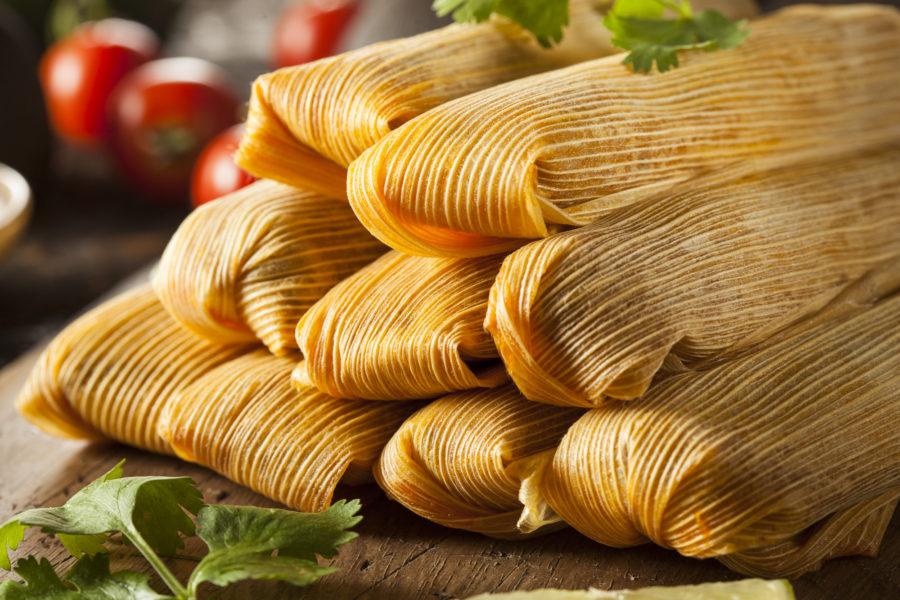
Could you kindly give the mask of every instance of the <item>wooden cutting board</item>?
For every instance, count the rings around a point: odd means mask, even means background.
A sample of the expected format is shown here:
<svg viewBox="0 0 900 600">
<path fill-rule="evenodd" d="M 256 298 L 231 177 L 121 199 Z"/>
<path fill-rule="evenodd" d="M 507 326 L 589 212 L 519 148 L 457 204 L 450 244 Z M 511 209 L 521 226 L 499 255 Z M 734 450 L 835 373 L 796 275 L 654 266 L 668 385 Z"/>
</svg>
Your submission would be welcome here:
<svg viewBox="0 0 900 600">
<path fill-rule="evenodd" d="M 364 520 L 357 528 L 361 536 L 343 547 L 332 563 L 342 570 L 303 590 L 276 583 L 250 583 L 232 587 L 224 598 L 244 598 L 265 593 L 268 600 L 303 598 L 319 600 L 394 599 L 450 600 L 483 592 L 548 587 L 614 589 L 717 581 L 740 578 L 714 560 L 693 560 L 651 545 L 623 550 L 602 547 L 570 529 L 521 542 L 498 541 L 467 532 L 447 529 L 419 518 L 388 499 L 374 486 L 339 489 L 338 496 L 362 499 Z M 201 467 L 114 444 L 93 444 L 56 439 L 33 428 L 16 413 L 13 402 L 39 352 L 33 350 L 0 372 L 0 522 L 25 508 L 57 505 L 124 457 L 126 475 L 188 475 L 197 482 L 207 501 L 275 507 L 274 503 Z M 833 560 L 820 571 L 793 581 L 799 600 L 900 599 L 900 517 L 895 517 L 877 558 L 853 558 Z M 48 557 L 55 566 L 67 569 L 71 560 L 63 548 L 49 537 L 31 531 L 12 558 L 34 553 Z M 173 559 L 170 566 L 182 577 L 189 573 L 193 563 Z M 116 565 L 142 570 L 143 565 L 131 558 L 118 558 Z M 0 581 L 12 576 L 1 573 Z"/>
</svg>

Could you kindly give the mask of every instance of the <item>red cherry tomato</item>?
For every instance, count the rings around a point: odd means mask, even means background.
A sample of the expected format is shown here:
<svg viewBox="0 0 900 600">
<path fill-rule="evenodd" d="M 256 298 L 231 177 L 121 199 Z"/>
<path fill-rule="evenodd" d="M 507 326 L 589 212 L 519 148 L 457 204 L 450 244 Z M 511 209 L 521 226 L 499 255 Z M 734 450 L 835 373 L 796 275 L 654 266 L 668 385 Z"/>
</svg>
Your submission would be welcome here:
<svg viewBox="0 0 900 600">
<path fill-rule="evenodd" d="M 124 78 L 111 97 L 112 150 L 123 172 L 136 189 L 155 199 L 173 202 L 186 198 L 189 191 L 192 168 L 203 148 L 219 133 L 237 121 L 239 102 L 232 89 L 227 73 L 212 63 L 194 58 L 172 58 L 150 62 L 138 68 Z"/>
<path fill-rule="evenodd" d="M 258 179 L 236 165 L 234 157 L 244 131 L 244 123 L 233 126 L 221 133 L 210 142 L 203 151 L 194 166 L 191 189 L 191 204 L 196 207 L 239 189 Z"/>
<path fill-rule="evenodd" d="M 357 0 L 310 0 L 292 4 L 282 12 L 277 23 L 274 39 L 274 63 L 277 68 L 310 62 L 333 54 L 337 48 L 340 36 L 357 11 Z"/>
<path fill-rule="evenodd" d="M 89 146 L 98 145 L 108 133 L 108 120 L 107 103 L 114 88 L 127 73 L 156 56 L 159 50 L 159 40 L 152 30 L 139 23 L 118 19 L 107 19 L 82 25 L 49 48 L 43 56 L 40 67 L 40 77 L 46 98 L 49 115 L 54 128 L 60 136 L 76 144 Z"/>
</svg>

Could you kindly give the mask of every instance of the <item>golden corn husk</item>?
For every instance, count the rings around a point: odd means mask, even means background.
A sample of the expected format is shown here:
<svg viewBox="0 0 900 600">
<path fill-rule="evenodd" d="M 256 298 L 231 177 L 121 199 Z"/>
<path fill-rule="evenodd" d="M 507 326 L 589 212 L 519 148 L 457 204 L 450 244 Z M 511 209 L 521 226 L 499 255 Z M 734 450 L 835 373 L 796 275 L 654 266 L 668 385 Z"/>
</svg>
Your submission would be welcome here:
<svg viewBox="0 0 900 600">
<path fill-rule="evenodd" d="M 786 577 L 794 578 L 819 568 L 823 562 L 832 558 L 857 555 L 873 557 L 877 554 L 882 539 L 890 523 L 900 495 L 896 490 L 890 490 L 882 495 L 830 516 L 799 535 L 774 545 L 745 551 L 736 554 L 722 556 L 717 559 L 733 570 L 746 574 L 764 576 L 771 573 L 780 573 Z"/>
<path fill-rule="evenodd" d="M 168 399 L 212 369 L 246 351 L 246 346 L 222 346 L 209 343 L 184 330 L 168 315 L 148 285 L 108 301 L 79 318 L 61 332 L 47 347 L 34 367 L 29 380 L 17 399 L 17 408 L 30 421 L 48 433 L 64 437 L 95 439 L 109 438 L 142 448 L 162 453 L 171 453 L 169 446 L 157 433 L 157 423 L 162 407 Z"/>
<path fill-rule="evenodd" d="M 895 295 L 776 343 L 769 348 L 701 373 L 682 373 L 655 384 L 641 400 L 593 409 L 572 426 L 560 444 L 542 483 L 543 497 L 566 522 L 593 539 L 612 546 L 629 546 L 649 541 L 697 558 L 728 555 L 727 564 L 746 571 L 771 575 L 796 574 L 831 556 L 857 551 L 874 552 L 900 490 L 900 401 L 900 296 Z M 859 540 L 866 531 L 873 537 Z"/>
<path fill-rule="evenodd" d="M 514 538 L 540 531 L 545 532 L 563 526 L 552 512 L 542 509 L 532 497 L 538 490 L 541 471 L 534 468 L 536 457 L 555 447 L 567 429 L 584 412 L 579 409 L 553 407 L 526 401 L 511 384 L 498 389 L 461 392 L 436 400 L 409 418 L 389 441 L 374 469 L 376 480 L 389 496 L 417 514 L 448 527 L 464 529 L 502 538 Z M 523 515 L 523 502 L 532 508 Z"/>
<path fill-rule="evenodd" d="M 492 387 L 508 380 L 491 337 L 483 328 L 490 289 L 502 261 L 502 256 L 477 259 L 446 259 L 408 256 L 397 252 L 389 252 L 333 288 L 303 316 L 297 327 L 297 341 L 305 359 L 294 373 L 299 386 L 313 385 L 335 397 L 386 400 L 430 398 L 454 391 L 479 387 Z"/>
<path fill-rule="evenodd" d="M 900 140 L 900 42 L 900 11 L 887 5 L 792 7 L 753 22 L 750 37 L 738 48 L 715 52 L 693 51 L 680 53 L 681 66 L 661 74 L 637 74 L 622 65 L 622 56 L 612 56 L 504 84 L 442 105 L 409 122 L 362 154 L 349 168 L 347 190 L 352 207 L 364 225 L 388 246 L 412 254 L 440 256 L 478 256 L 513 249 L 525 238 L 544 238 L 556 225 L 585 225 L 614 210 L 654 196 L 667 202 L 665 191 L 676 193 L 704 177 L 724 172 L 735 179 L 765 169 L 856 155 L 862 151 Z"/>
<path fill-rule="evenodd" d="M 372 467 L 384 445 L 405 419 L 420 405 L 408 403 L 384 403 L 341 400 L 329 397 L 312 388 L 299 391 L 292 388 L 289 378 L 294 362 L 259 350 L 229 362 L 206 374 L 167 403 L 159 427 L 159 432 L 181 458 L 209 467 L 235 481 L 297 510 L 318 511 L 329 506 L 337 482 L 356 484 L 372 480 Z"/>
<path fill-rule="evenodd" d="M 589 226 L 556 235 L 513 252 L 505 261 L 493 287 L 486 324 L 514 381 L 528 399 L 556 404 L 590 406 L 601 404 L 608 397 L 627 400 L 641 396 L 659 370 L 680 371 L 729 356 L 814 313 L 839 294 L 846 285 L 888 258 L 900 255 L 900 150 L 889 150 L 838 162 L 783 169 L 757 174 L 732 183 L 711 179 L 659 200 L 654 199 L 614 212 Z"/>
<path fill-rule="evenodd" d="M 611 3 L 597 0 L 571 0 L 570 26 L 566 28 L 562 43 L 551 49 L 541 48 L 526 31 L 501 18 L 477 25 L 453 25 L 417 36 L 380 43 L 304 65 L 282 69 L 259 77 L 253 87 L 245 135 L 235 159 L 252 174 L 343 198 L 345 167 L 366 149 L 401 124 L 446 101 L 514 79 L 620 51 L 610 44 L 608 31 L 602 25 L 603 9 Z M 716 8 L 731 16 L 746 17 L 757 13 L 753 0 L 695 0 L 696 8 Z"/>
<path fill-rule="evenodd" d="M 542 50 L 526 31 L 502 19 L 476 25 L 453 25 L 412 37 L 385 42 L 307 64 L 285 68 L 259 77 L 254 83 L 245 134 L 235 160 L 250 173 L 344 198 L 345 167 L 359 154 L 402 123 L 444 102 L 499 83 L 581 60 L 610 54 L 613 50 L 601 22 L 602 14 L 593 10 L 590 1 L 575 0 L 573 23 L 584 23 L 567 31 L 565 54 Z"/>
<path fill-rule="evenodd" d="M 296 350 L 294 330 L 299 319 L 329 288 L 385 252 L 386 248 L 365 231 L 347 206 L 316 194 L 269 181 L 260 181 L 197 209 L 185 220 L 168 245 L 154 278 L 154 286 L 163 304 L 180 323 L 195 333 L 220 343 L 249 342 L 259 339 L 275 354 L 284 355 Z"/>
</svg>

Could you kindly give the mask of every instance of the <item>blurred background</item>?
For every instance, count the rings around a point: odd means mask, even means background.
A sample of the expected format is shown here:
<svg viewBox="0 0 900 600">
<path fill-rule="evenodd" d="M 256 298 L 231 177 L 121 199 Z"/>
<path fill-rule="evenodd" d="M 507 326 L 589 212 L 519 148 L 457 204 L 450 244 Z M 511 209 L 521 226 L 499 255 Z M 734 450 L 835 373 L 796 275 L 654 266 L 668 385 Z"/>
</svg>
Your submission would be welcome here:
<svg viewBox="0 0 900 600">
<path fill-rule="evenodd" d="M 380 40 L 406 36 L 446 24 L 435 16 L 428 0 L 153 0 L 0 0 L 0 160 L 25 176 L 34 196 L 28 226 L 13 240 L 0 234 L 0 367 L 54 333 L 92 301 L 133 272 L 154 261 L 193 203 L 188 187 L 173 191 L 155 189 L 148 177 L 156 173 L 145 156 L 142 164 L 121 164 L 121 156 L 132 149 L 121 146 L 138 136 L 142 124 L 124 123 L 118 144 L 97 143 L 91 124 L 77 118 L 79 103 L 65 87 L 76 85 L 48 72 L 48 63 L 65 74 L 80 68 L 105 71 L 113 79 L 127 58 L 110 53 L 90 56 L 92 40 L 77 40 L 79 23 L 114 17 L 146 24 L 160 45 L 150 57 L 197 57 L 221 68 L 224 80 L 211 83 L 227 87 L 236 106 L 214 95 L 177 108 L 188 121 L 192 111 L 208 111 L 217 106 L 223 114 L 219 129 L 241 121 L 253 78 L 278 66 L 305 62 Z M 234 145 L 226 140 L 206 163 L 206 170 L 215 173 L 223 156 L 228 160 Z M 107 37 L 144 38 L 142 31 L 103 31 Z M 217 194 L 209 175 L 197 185 L 199 194 Z M 174 69 L 167 77 L 194 76 Z M 169 150 L 179 161 L 177 139 Z M 191 167 L 198 157 L 188 156 L 181 160 Z M 226 169 L 224 185 L 236 183 Z M 185 103 L 174 96 L 166 99 L 170 104 Z M 4 204 L 0 181 L 0 213 Z"/>
<path fill-rule="evenodd" d="M 254 77 L 280 66 L 305 62 L 381 40 L 411 35 L 446 24 L 431 11 L 431 0 L 23 0 L 0 0 L 0 164 L 10 165 L 28 181 L 33 202 L 14 219 L 3 215 L 14 212 L 16 176 L 0 168 L 0 367 L 49 336 L 116 283 L 158 258 L 173 231 L 192 208 L 251 180 L 229 160 L 241 131 L 231 127 L 241 121 Z M 134 103 L 142 104 L 159 122 L 135 118 Z M 761 8 L 768 11 L 793 2 L 786 0 L 761 0 Z M 173 61 L 169 57 L 191 57 L 201 60 Z M 899 7 L 900 0 L 884 0 Z"/>
</svg>

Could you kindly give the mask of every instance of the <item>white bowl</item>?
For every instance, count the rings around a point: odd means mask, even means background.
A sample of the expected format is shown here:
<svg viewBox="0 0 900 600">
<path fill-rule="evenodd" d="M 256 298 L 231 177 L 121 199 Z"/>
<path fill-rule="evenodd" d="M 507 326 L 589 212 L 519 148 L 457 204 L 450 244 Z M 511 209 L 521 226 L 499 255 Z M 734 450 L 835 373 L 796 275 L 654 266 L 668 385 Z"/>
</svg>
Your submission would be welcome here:
<svg viewBox="0 0 900 600">
<path fill-rule="evenodd" d="M 31 214 L 32 202 L 31 191 L 26 181 L 18 172 L 0 162 L 0 257 L 8 250 L 24 230 Z"/>
</svg>

